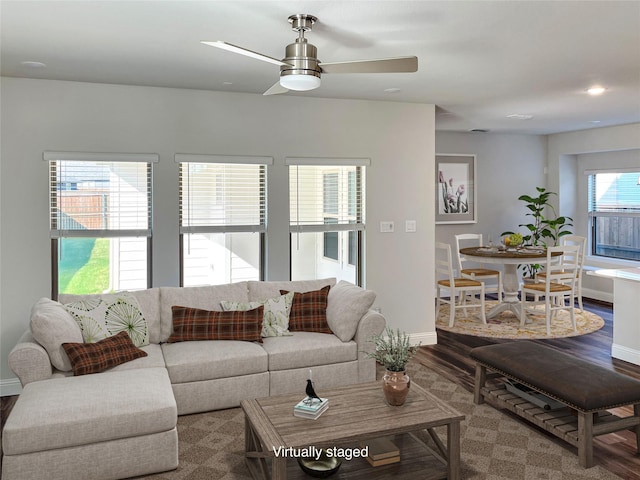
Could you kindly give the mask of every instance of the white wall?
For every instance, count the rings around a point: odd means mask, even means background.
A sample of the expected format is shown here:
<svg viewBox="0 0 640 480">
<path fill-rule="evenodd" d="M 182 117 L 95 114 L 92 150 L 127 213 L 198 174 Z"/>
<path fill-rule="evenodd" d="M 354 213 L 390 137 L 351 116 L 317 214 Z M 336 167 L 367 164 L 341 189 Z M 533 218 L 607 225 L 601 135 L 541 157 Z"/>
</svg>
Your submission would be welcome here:
<svg viewBox="0 0 640 480">
<path fill-rule="evenodd" d="M 500 234 L 505 231 L 519 231 L 518 225 L 526 222 L 525 215 L 527 211 L 523 202 L 517 200 L 521 194 L 536 194 L 535 186 L 547 186 L 544 171 L 546 155 L 546 137 L 533 135 L 478 133 L 436 132 L 436 154 L 476 154 L 477 224 L 436 224 L 436 240 L 454 245 L 454 235 L 464 233 L 478 233 L 483 235 L 485 242 L 489 234 L 493 235 L 494 242 L 498 242 Z"/>
<path fill-rule="evenodd" d="M 28 325 L 30 307 L 39 297 L 50 296 L 50 247 L 48 221 L 47 167 L 41 156 L 44 150 L 103 152 L 156 152 L 161 160 L 154 168 L 154 209 L 153 286 L 178 285 L 178 171 L 173 159 L 174 152 L 274 156 L 274 163 L 269 172 L 269 237 L 267 256 L 269 279 L 288 279 L 288 183 L 285 156 L 371 157 L 371 167 L 367 168 L 366 286 L 378 293 L 376 305 L 381 308 L 391 326 L 402 328 L 426 343 L 435 343 L 432 267 L 434 226 L 434 106 L 429 105 L 308 98 L 290 95 L 271 96 L 157 88 L 9 78 L 1 78 L 1 209 L 0 290 L 3 300 L 0 307 L 1 349 L 0 385 L 6 395 L 14 385 L 6 356 Z M 378 233 L 380 220 L 396 221 L 396 233 Z M 404 233 L 404 220 L 417 220 L 417 233 Z"/>
<path fill-rule="evenodd" d="M 640 168 L 640 123 L 550 135 L 548 139 L 548 150 L 547 161 L 549 173 L 548 180 L 551 189 L 559 193 L 559 204 L 563 214 L 571 216 L 575 219 L 574 233 L 588 237 L 586 178 L 583 170 L 607 167 Z M 613 288 L 612 281 L 587 275 L 583 279 L 583 296 L 613 302 Z M 585 261 L 585 268 L 613 268 L 633 265 L 637 266 L 638 262 L 606 260 L 588 255 Z"/>
</svg>

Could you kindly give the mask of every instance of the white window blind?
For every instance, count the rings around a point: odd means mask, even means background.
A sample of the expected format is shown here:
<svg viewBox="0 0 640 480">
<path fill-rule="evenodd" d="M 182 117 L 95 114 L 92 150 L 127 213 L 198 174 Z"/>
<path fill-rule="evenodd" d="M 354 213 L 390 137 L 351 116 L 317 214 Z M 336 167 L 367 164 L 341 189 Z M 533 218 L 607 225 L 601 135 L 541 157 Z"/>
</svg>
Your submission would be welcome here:
<svg viewBox="0 0 640 480">
<path fill-rule="evenodd" d="M 157 154 L 103 154 L 72 152 L 45 152 L 44 157 L 49 163 L 50 209 L 50 226 L 52 238 L 67 237 L 150 237 L 152 224 L 151 207 L 152 162 L 157 161 Z"/>
<path fill-rule="evenodd" d="M 290 232 L 308 232 L 364 230 L 365 226 L 364 197 L 364 169 L 368 161 L 361 159 L 348 159 L 337 161 L 318 159 L 286 159 L 289 166 L 290 196 Z"/>
<path fill-rule="evenodd" d="M 266 166 L 272 162 L 271 157 L 239 157 L 208 155 L 197 155 L 177 154 L 176 159 L 179 163 L 179 211 L 180 233 L 266 232 Z"/>
<path fill-rule="evenodd" d="M 607 172 L 593 173 L 589 175 L 589 212 L 590 216 L 636 216 L 640 217 L 640 171 L 631 172 L 629 171 L 621 172 Z"/>
</svg>

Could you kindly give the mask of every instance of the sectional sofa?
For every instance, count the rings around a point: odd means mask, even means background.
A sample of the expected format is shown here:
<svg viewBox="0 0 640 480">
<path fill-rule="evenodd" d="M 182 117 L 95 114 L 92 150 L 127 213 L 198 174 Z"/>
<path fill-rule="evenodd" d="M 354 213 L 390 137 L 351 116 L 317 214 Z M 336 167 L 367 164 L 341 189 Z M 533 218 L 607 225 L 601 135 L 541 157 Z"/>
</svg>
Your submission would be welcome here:
<svg viewBox="0 0 640 480">
<path fill-rule="evenodd" d="M 61 295 L 58 302 L 43 298 L 32 308 L 30 328 L 9 354 L 9 364 L 24 387 L 4 427 L 2 476 L 5 480 L 90 478 L 95 480 L 133 477 L 177 468 L 178 460 L 176 416 L 238 406 L 243 399 L 298 392 L 303 396 L 307 378 L 312 375 L 316 390 L 375 380 L 375 362 L 366 355 L 374 349 L 370 338 L 383 332 L 386 319 L 378 312 L 371 309 L 376 293 L 336 279 L 282 282 L 246 282 L 204 287 L 163 287 L 117 294 L 81 296 Z M 124 321 L 128 335 L 117 332 Z"/>
</svg>

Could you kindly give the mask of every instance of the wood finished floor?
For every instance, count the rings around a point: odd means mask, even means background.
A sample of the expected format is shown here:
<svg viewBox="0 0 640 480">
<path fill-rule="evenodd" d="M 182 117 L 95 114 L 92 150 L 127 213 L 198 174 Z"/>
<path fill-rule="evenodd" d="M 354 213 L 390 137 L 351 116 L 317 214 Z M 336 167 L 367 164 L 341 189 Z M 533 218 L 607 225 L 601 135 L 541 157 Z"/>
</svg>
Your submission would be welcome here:
<svg viewBox="0 0 640 480">
<path fill-rule="evenodd" d="M 474 347 L 496 343 L 503 343 L 511 340 L 491 339 L 457 334 L 437 329 L 438 344 L 420 347 L 416 360 L 454 382 L 473 392 L 475 365 L 469 357 L 469 352 Z M 584 308 L 599 315 L 605 320 L 605 326 L 600 330 L 587 335 L 558 339 L 538 340 L 534 341 L 559 350 L 564 351 L 640 380 L 640 366 L 612 358 L 611 353 L 613 322 L 613 311 L 611 305 L 585 300 Z M 637 450 L 635 433 L 629 431 L 623 431 L 597 437 L 594 442 L 594 457 L 596 462 L 613 473 L 626 480 L 640 480 L 640 454 Z M 518 421 L 526 423 L 566 448 L 574 448 L 554 437 L 547 432 L 528 423 L 510 412 L 503 411 Z M 626 416 L 632 414 L 632 408 L 616 409 L 618 414 Z"/>
<path fill-rule="evenodd" d="M 469 351 L 477 346 L 510 341 L 460 335 L 437 330 L 438 344 L 420 347 L 416 360 L 454 382 L 459 384 L 469 391 L 473 391 L 474 375 L 475 366 L 469 357 Z M 611 358 L 613 315 L 612 306 L 585 300 L 585 308 L 603 317 L 606 325 L 599 331 L 578 337 L 546 340 L 534 340 L 546 345 L 575 355 L 640 380 L 640 366 Z M 598 437 L 595 441 L 594 456 L 597 463 L 625 480 L 640 480 L 640 455 L 637 451 L 635 435 L 628 430 Z M 0 429 L 4 426 L 5 421 L 18 396 L 0 398 Z M 543 434 L 567 448 L 573 448 L 542 430 L 537 429 Z M 627 415 L 631 413 L 631 408 L 619 409 L 621 414 Z M 518 421 L 525 421 L 507 411 L 504 412 Z M 0 441 L 0 466 L 2 459 L 2 450 Z"/>
</svg>

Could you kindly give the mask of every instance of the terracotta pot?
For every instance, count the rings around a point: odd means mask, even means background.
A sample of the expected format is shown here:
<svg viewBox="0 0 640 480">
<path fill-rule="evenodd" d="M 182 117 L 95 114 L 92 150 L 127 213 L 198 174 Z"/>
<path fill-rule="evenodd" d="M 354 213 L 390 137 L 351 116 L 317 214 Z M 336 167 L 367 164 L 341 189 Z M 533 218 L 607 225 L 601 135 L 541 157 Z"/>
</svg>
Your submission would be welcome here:
<svg viewBox="0 0 640 480">
<path fill-rule="evenodd" d="M 410 384 L 410 379 L 406 372 L 407 371 L 395 372 L 386 370 L 382 380 L 383 386 L 383 391 L 386 399 L 389 405 L 396 406 L 403 405 L 409 392 Z"/>
</svg>

